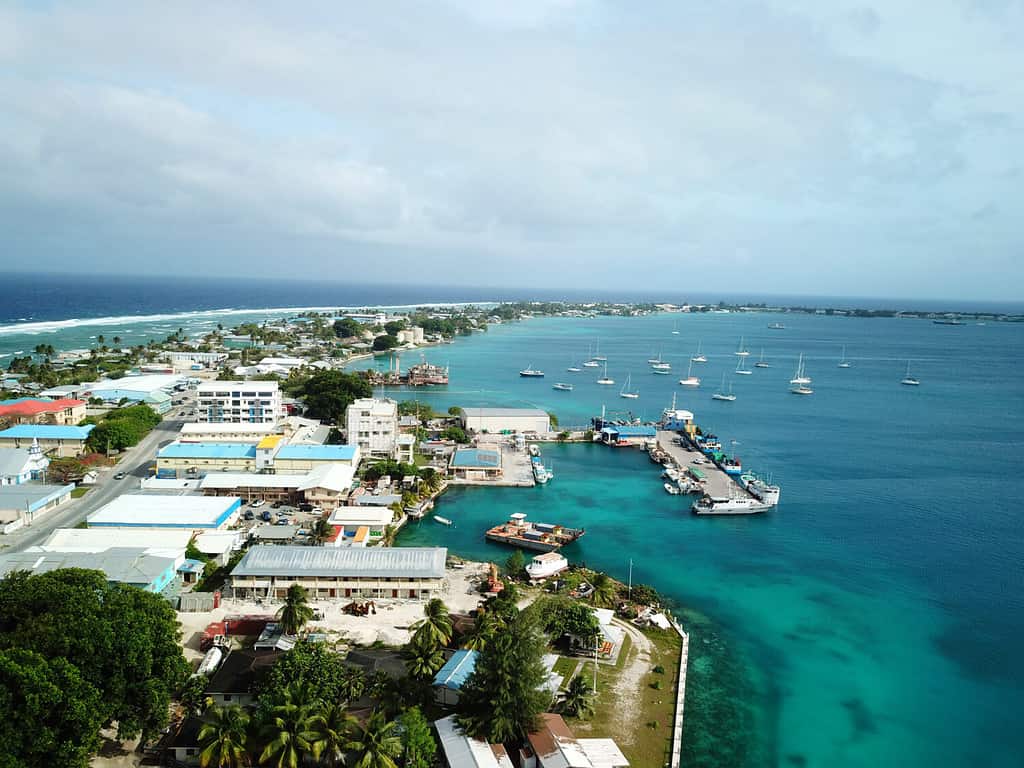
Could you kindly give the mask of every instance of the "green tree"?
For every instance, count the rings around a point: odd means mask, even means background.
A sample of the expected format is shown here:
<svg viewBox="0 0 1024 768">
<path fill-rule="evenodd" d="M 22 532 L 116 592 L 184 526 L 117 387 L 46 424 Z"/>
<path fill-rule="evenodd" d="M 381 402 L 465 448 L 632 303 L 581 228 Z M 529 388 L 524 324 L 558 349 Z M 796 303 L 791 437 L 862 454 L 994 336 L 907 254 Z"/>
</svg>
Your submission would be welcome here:
<svg viewBox="0 0 1024 768">
<path fill-rule="evenodd" d="M 452 425 L 447 427 L 441 432 L 441 436 L 443 439 L 450 440 L 460 444 L 464 444 L 468 442 L 468 437 L 465 431 L 461 426 Z"/>
<path fill-rule="evenodd" d="M 308 596 L 306 590 L 298 584 L 293 584 L 287 591 L 284 605 L 277 611 L 277 617 L 285 634 L 292 635 L 297 635 L 313 616 L 313 610 L 308 604 Z"/>
<path fill-rule="evenodd" d="M 525 557 L 519 549 L 515 549 L 505 562 L 506 574 L 510 577 L 514 578 L 522 576 L 525 565 Z"/>
<path fill-rule="evenodd" d="M 559 422 L 558 418 L 556 414 L 552 412 L 548 412 L 547 414 L 549 418 L 550 422 L 552 428 L 556 428 L 559 426 Z"/>
<path fill-rule="evenodd" d="M 595 605 L 607 607 L 613 605 L 615 601 L 617 593 L 617 587 L 615 582 L 606 574 L 602 572 L 597 572 L 591 580 L 591 585 L 594 591 L 591 596 L 591 600 Z"/>
<path fill-rule="evenodd" d="M 448 415 L 454 417 L 461 417 L 464 412 L 462 408 L 458 406 L 450 406 L 447 411 Z"/>
<path fill-rule="evenodd" d="M 365 690 L 366 684 L 366 677 L 364 672 L 361 668 L 353 666 L 346 666 L 340 676 L 338 690 L 340 698 L 345 701 L 351 701 L 360 698 Z"/>
<path fill-rule="evenodd" d="M 349 701 L 362 695 L 362 670 L 346 664 L 343 655 L 334 651 L 325 644 L 300 640 L 293 648 L 282 655 L 263 678 L 257 691 L 258 707 L 262 719 L 267 719 L 274 707 L 287 701 L 295 690 L 305 690 L 308 701 L 319 700 L 328 702 Z"/>
<path fill-rule="evenodd" d="M 396 760 L 402 755 L 403 747 L 396 722 L 387 720 L 383 712 L 379 710 L 372 713 L 364 726 L 356 726 L 353 730 L 351 738 L 346 747 L 357 754 L 355 768 L 397 768 Z"/>
<path fill-rule="evenodd" d="M 311 417 L 340 424 L 344 421 L 346 408 L 357 398 L 367 398 L 372 396 L 372 388 L 367 379 L 357 374 L 349 374 L 339 371 L 327 370 L 315 373 L 303 382 L 299 393 L 305 402 L 307 415 Z"/>
<path fill-rule="evenodd" d="M 406 324 L 404 320 L 390 321 L 384 325 L 384 329 L 387 334 L 393 336 L 397 336 L 398 332 L 404 329 Z"/>
<path fill-rule="evenodd" d="M 405 711 L 399 718 L 399 722 L 402 728 L 402 756 L 404 768 L 431 768 L 435 763 L 437 748 L 437 743 L 432 733 L 430 725 L 418 707 L 412 707 Z"/>
<path fill-rule="evenodd" d="M 59 457 L 50 459 L 46 472 L 51 481 L 55 481 L 64 484 L 76 480 L 81 479 L 87 470 L 86 466 L 76 458 L 70 457 Z"/>
<path fill-rule="evenodd" d="M 584 719 L 594 713 L 594 690 L 584 675 L 576 675 L 570 682 L 566 689 L 562 707 L 563 712 L 573 717 Z"/>
<path fill-rule="evenodd" d="M 137 421 L 130 419 L 103 420 L 90 432 L 87 443 L 91 450 L 104 453 L 107 449 L 120 451 L 137 444 L 144 435 L 146 430 Z"/>
<path fill-rule="evenodd" d="M 232 705 L 223 707 L 213 706 L 206 710 L 201 719 L 202 723 L 198 735 L 199 757 L 201 768 L 240 768 L 248 763 L 247 745 L 248 737 L 249 716 L 240 706 Z"/>
<path fill-rule="evenodd" d="M 438 598 L 432 598 L 424 607 L 424 618 L 415 623 L 412 627 L 417 635 L 421 635 L 426 639 L 433 640 L 436 645 L 443 647 L 451 640 L 453 629 L 452 621 L 447 608 L 443 601 Z"/>
<path fill-rule="evenodd" d="M 380 336 L 375 337 L 373 341 L 372 347 L 374 351 L 384 351 L 392 349 L 399 344 L 396 336 L 389 334 L 385 334 Z"/>
<path fill-rule="evenodd" d="M 260 756 L 260 764 L 272 764 L 278 768 L 298 768 L 304 757 L 313 754 L 313 744 L 318 735 L 314 727 L 313 718 L 310 708 L 306 705 L 290 702 L 275 707 L 263 729 L 263 734 L 266 744 Z"/>
<path fill-rule="evenodd" d="M 319 518 L 313 524 L 310 529 L 310 539 L 316 546 L 321 546 L 334 534 L 334 528 L 325 518 Z"/>
<path fill-rule="evenodd" d="M 459 700 L 459 723 L 469 735 L 497 743 L 523 739 L 527 733 L 536 729 L 539 714 L 550 705 L 550 696 L 542 687 L 547 677 L 542 661 L 545 645 L 543 637 L 531 621 L 519 615 L 504 630 L 495 634 L 480 652 L 473 672 L 462 688 Z"/>
<path fill-rule="evenodd" d="M 323 758 L 330 767 L 344 764 L 344 750 L 355 722 L 354 718 L 347 712 L 345 706 L 339 703 L 324 703 L 311 718 L 310 729 L 312 736 L 312 755 L 318 762 Z"/>
<path fill-rule="evenodd" d="M 358 337 L 362 331 L 362 327 L 359 322 L 351 318 L 342 318 L 337 320 L 333 324 L 333 330 L 336 336 L 340 338 L 347 338 Z"/>
<path fill-rule="evenodd" d="M 84 768 L 89 764 L 90 756 L 99 747 L 99 732 L 103 722 L 103 709 L 99 689 L 84 680 L 77 669 L 64 658 L 57 657 L 48 659 L 33 651 L 15 648 L 0 651 L 0 765 L 22 768 Z"/>
<path fill-rule="evenodd" d="M 473 627 L 463 636 L 461 644 L 464 649 L 481 651 L 500 628 L 502 624 L 497 615 L 482 608 L 477 611 Z"/>
<path fill-rule="evenodd" d="M 431 636 L 417 632 L 403 651 L 406 661 L 406 667 L 411 677 L 422 679 L 432 678 L 444 665 L 445 659 L 441 648 Z"/>
<path fill-rule="evenodd" d="M 188 716 L 199 716 L 205 711 L 207 703 L 205 692 L 209 679 L 204 675 L 195 675 L 187 679 L 178 695 L 178 699 L 187 712 Z"/>
</svg>

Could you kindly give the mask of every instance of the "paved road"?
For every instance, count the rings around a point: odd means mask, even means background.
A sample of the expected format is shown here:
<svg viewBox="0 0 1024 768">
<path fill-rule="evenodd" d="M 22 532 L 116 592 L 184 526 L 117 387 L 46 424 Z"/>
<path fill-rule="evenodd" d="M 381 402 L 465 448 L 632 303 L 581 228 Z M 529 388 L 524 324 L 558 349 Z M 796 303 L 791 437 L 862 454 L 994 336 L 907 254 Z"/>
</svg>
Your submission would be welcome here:
<svg viewBox="0 0 1024 768">
<path fill-rule="evenodd" d="M 175 438 L 183 423 L 179 409 L 174 409 L 137 445 L 126 452 L 116 468 L 101 471 L 99 482 L 84 496 L 43 516 L 33 523 L 13 533 L 0 538 L 0 550 L 8 552 L 20 551 L 41 544 L 54 529 L 73 527 L 99 508 L 119 496 L 139 489 L 141 480 L 149 475 L 149 469 L 154 461 L 157 449 Z M 124 472 L 128 475 L 120 480 L 113 479 L 114 472 Z"/>
</svg>

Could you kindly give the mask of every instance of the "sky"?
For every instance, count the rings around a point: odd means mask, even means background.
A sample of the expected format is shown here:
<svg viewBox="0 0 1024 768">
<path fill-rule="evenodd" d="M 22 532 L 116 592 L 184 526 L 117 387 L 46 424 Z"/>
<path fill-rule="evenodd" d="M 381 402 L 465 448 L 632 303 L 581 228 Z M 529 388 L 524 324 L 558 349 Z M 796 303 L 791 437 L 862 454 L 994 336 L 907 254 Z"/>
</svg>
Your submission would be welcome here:
<svg viewBox="0 0 1024 768">
<path fill-rule="evenodd" d="M 796 294 L 1018 299 L 1024 286 L 1024 7 L 1022 0 L 887 0 L 883 3 L 807 0 L 612 3 L 587 0 L 391 0 L 383 3 L 35 2 L 0 6 L 0 267 L 16 271 L 231 275 L 426 284 L 650 288 Z"/>
</svg>

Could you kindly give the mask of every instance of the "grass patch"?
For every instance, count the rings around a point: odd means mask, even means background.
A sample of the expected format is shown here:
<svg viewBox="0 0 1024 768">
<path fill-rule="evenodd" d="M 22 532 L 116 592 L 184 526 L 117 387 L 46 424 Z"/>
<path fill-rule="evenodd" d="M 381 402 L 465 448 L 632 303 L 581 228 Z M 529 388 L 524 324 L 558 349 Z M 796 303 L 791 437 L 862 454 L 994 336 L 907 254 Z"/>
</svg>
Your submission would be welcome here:
<svg viewBox="0 0 1024 768">
<path fill-rule="evenodd" d="M 92 489 L 85 487 L 77 487 L 72 490 L 70 494 L 71 498 L 79 498 L 83 496 Z"/>
<path fill-rule="evenodd" d="M 578 664 L 580 659 L 568 657 L 559 657 L 554 666 L 552 671 L 557 674 L 563 676 L 563 686 L 568 683 Z"/>
</svg>

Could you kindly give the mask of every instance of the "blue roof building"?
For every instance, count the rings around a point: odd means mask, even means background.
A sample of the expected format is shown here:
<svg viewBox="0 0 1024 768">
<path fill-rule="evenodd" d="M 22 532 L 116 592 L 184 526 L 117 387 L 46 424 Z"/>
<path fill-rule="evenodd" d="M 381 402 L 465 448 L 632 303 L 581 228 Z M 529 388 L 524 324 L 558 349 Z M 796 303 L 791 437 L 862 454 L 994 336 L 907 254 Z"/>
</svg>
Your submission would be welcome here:
<svg viewBox="0 0 1024 768">
<path fill-rule="evenodd" d="M 357 454 L 357 445 L 334 445 L 298 444 L 296 445 L 286 445 L 280 448 L 276 455 L 276 460 L 319 461 L 333 461 L 347 463 L 352 463 Z"/>
<path fill-rule="evenodd" d="M 642 440 L 656 438 L 657 430 L 655 426 L 606 426 L 600 431 L 601 439 L 604 443 L 612 444 L 621 441 L 631 441 L 636 442 Z"/>
<path fill-rule="evenodd" d="M 85 452 L 85 442 L 95 425 L 77 426 L 47 425 L 39 424 L 20 424 L 0 432 L 0 448 L 31 448 L 33 441 L 37 441 L 43 452 L 51 457 L 69 457 Z"/>
<path fill-rule="evenodd" d="M 218 460 L 227 459 L 256 459 L 256 445 L 240 443 L 211 443 L 201 442 L 193 443 L 175 442 L 168 445 L 158 451 L 157 459 L 214 459 Z"/>
<path fill-rule="evenodd" d="M 502 476 L 502 458 L 500 449 L 466 448 L 457 448 L 452 455 L 450 466 L 455 478 L 469 480 L 496 480 Z"/>
<path fill-rule="evenodd" d="M 453 655 L 435 676 L 433 684 L 436 690 L 435 694 L 438 702 L 442 704 L 451 706 L 457 704 L 460 690 L 473 672 L 475 668 L 478 652 L 474 650 L 459 650 Z"/>
</svg>

